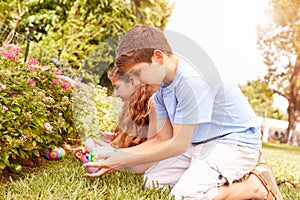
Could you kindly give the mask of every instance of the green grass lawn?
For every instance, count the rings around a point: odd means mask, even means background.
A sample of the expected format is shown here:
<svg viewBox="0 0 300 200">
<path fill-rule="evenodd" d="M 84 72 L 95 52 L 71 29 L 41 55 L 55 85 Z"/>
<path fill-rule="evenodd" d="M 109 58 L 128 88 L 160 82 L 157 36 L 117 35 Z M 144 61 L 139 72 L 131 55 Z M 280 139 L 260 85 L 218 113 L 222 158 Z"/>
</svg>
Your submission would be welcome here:
<svg viewBox="0 0 300 200">
<path fill-rule="evenodd" d="M 106 200 L 126 199 L 130 200 L 145 199 L 162 199 L 164 200 L 171 199 L 168 195 L 169 190 L 157 190 L 143 189 L 143 180 L 142 175 L 124 172 L 119 172 L 114 174 L 106 175 L 100 178 L 92 179 L 83 177 L 85 170 L 79 162 L 70 153 L 67 157 L 58 161 L 49 161 L 47 165 L 36 169 L 31 173 L 24 173 L 22 178 L 18 178 L 10 183 L 0 183 L 0 199 L 10 200 L 17 200 L 21 199 L 28 200 L 42 199 L 49 200 L 62 200 L 86 199 L 90 200 L 97 199 Z M 279 187 L 283 194 L 285 199 L 295 200 L 300 199 L 300 148 L 279 144 L 265 143 L 263 147 L 263 155 L 265 160 L 272 166 L 277 177 L 278 182 L 281 183 Z"/>
<path fill-rule="evenodd" d="M 263 143 L 263 157 L 272 167 L 276 176 L 277 180 L 280 184 L 279 189 L 283 192 L 284 199 L 291 200 L 300 200 L 300 147 L 291 146 L 283 144 Z"/>
</svg>

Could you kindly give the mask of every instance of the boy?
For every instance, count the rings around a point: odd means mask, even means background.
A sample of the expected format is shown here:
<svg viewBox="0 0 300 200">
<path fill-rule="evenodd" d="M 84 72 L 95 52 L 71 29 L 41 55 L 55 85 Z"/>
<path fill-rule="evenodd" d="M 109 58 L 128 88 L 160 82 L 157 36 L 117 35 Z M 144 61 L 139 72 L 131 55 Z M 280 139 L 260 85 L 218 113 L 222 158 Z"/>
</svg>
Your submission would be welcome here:
<svg viewBox="0 0 300 200">
<path fill-rule="evenodd" d="M 270 167 L 264 163 L 260 163 L 261 147 L 261 139 L 260 125 L 251 107 L 237 86 L 212 74 L 208 74 L 200 68 L 209 66 L 194 66 L 190 63 L 176 57 L 173 53 L 161 29 L 146 25 L 137 25 L 125 34 L 116 51 L 116 66 L 127 72 L 141 82 L 160 86 L 154 97 L 156 115 L 157 135 L 171 134 L 173 136 L 164 138 L 159 137 L 132 148 L 126 148 L 110 154 L 101 155 L 102 158 L 108 158 L 102 163 L 87 163 L 86 166 L 98 167 L 102 169 L 97 174 L 87 174 L 90 178 L 113 172 L 120 169 L 153 162 L 158 163 L 146 171 L 145 176 L 160 183 L 165 177 L 173 164 L 179 168 L 172 168 L 172 172 L 177 178 L 171 192 L 177 199 L 228 199 L 265 199 L 283 199 L 277 187 L 274 175 Z M 233 183 L 247 175 L 247 181 Z M 205 64 L 213 62 L 207 61 L 208 57 L 201 57 Z"/>
</svg>

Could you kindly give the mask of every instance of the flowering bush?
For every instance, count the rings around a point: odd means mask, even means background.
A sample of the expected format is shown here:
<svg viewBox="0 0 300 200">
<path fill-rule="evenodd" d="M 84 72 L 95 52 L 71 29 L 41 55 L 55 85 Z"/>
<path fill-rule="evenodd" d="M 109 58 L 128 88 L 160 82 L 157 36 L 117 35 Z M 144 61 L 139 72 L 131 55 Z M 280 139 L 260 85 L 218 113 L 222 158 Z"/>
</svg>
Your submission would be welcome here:
<svg viewBox="0 0 300 200">
<path fill-rule="evenodd" d="M 89 137 L 101 137 L 101 132 L 111 131 L 116 122 L 121 106 L 121 99 L 108 96 L 106 87 L 83 84 L 63 75 L 63 73 L 53 65 L 41 66 L 39 61 L 34 58 L 29 58 L 27 63 L 24 63 L 22 57 L 22 49 L 15 45 L 8 45 L 0 49 L 0 152 L 0 175 L 4 168 L 19 159 L 30 158 L 34 156 L 39 157 L 43 151 L 51 146 L 57 146 L 69 139 L 74 139 L 79 137 L 83 140 Z"/>
<path fill-rule="evenodd" d="M 24 63 L 22 57 L 22 49 L 15 45 L 8 45 L 0 49 L 0 142 L 0 172 L 14 160 L 19 158 L 23 159 L 35 156 L 40 156 L 41 152 L 46 148 L 59 145 L 68 138 L 74 138 L 78 136 L 74 127 L 72 108 L 70 99 L 72 90 L 71 83 L 61 78 L 62 72 L 53 66 L 41 66 L 38 60 L 34 58 L 29 58 L 27 63 Z"/>
</svg>

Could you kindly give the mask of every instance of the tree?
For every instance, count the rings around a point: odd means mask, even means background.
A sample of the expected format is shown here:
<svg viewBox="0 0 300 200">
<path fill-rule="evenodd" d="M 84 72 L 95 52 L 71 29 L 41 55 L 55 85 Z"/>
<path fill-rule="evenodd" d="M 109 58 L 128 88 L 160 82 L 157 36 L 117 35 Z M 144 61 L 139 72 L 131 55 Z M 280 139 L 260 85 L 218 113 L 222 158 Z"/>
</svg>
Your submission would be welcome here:
<svg viewBox="0 0 300 200">
<path fill-rule="evenodd" d="M 134 14 L 137 18 L 137 22 L 143 24 L 147 24 L 151 25 L 164 29 L 173 10 L 174 6 L 175 3 L 171 3 L 167 0 L 131 0 Z"/>
<path fill-rule="evenodd" d="M 0 14 L 6 24 L 15 21 L 16 16 L 21 16 L 19 22 L 14 24 L 20 34 L 27 35 L 27 27 L 29 23 L 34 24 L 33 42 L 31 46 L 30 56 L 38 57 L 42 63 L 52 62 L 51 58 L 58 56 L 58 49 L 61 48 L 60 60 L 61 66 L 68 66 L 68 71 L 76 74 L 97 84 L 101 84 L 111 88 L 110 82 L 107 78 L 106 73 L 108 67 L 112 66 L 114 59 L 114 49 L 123 33 L 130 29 L 135 23 L 142 23 L 151 24 L 162 29 L 164 28 L 172 11 L 173 7 L 167 0 L 142 0 L 138 1 L 110 0 L 75 0 L 71 1 L 51 0 L 11 0 L 0 6 L 6 10 L 15 12 L 6 12 Z"/>
<path fill-rule="evenodd" d="M 0 22 L 1 28 L 0 26 L 1 34 L 1 39 L 0 44 L 8 44 L 12 42 L 17 43 L 21 43 L 25 41 L 25 37 L 21 38 L 19 34 L 16 34 L 17 32 L 20 33 L 20 23 L 22 23 L 22 19 L 25 14 L 28 10 L 24 2 L 20 0 L 9 0 L 7 1 L 1 2 L 0 9 L 2 11 L 4 11 L 0 13 Z"/>
<path fill-rule="evenodd" d="M 271 118 L 276 119 L 283 119 L 284 115 L 282 114 L 278 108 L 273 108 L 274 99 L 273 96 L 273 92 L 272 90 L 268 88 L 268 83 L 263 81 L 263 80 L 258 79 L 258 80 L 251 81 L 247 81 L 247 83 L 243 85 L 239 85 L 239 86 L 244 94 L 247 98 L 251 106 L 254 110 L 259 116 Z"/>
<path fill-rule="evenodd" d="M 269 7 L 266 13 L 270 20 L 267 25 L 258 27 L 258 46 L 263 53 L 264 61 L 268 68 L 268 72 L 263 79 L 269 83 L 269 87 L 276 93 L 287 99 L 289 104 L 287 109 L 288 113 L 288 119 L 289 125 L 285 135 L 284 141 L 290 143 L 296 128 L 296 124 L 300 116 L 300 40 L 300 11 L 299 13 L 300 3 L 298 0 L 270 0 Z"/>
</svg>

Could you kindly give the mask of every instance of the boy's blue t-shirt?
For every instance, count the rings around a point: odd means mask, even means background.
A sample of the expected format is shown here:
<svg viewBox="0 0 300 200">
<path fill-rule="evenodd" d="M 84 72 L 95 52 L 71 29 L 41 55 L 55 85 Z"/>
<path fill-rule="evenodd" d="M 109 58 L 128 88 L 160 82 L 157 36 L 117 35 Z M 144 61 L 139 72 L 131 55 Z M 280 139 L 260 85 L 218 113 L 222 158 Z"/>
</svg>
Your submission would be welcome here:
<svg viewBox="0 0 300 200">
<path fill-rule="evenodd" d="M 154 99 L 157 116 L 158 119 L 165 119 L 169 118 L 172 124 L 196 124 L 196 126 L 191 143 L 199 143 L 213 138 L 231 143 L 254 148 L 261 148 L 261 132 L 259 120 L 250 105 L 248 101 L 237 85 L 225 80 L 216 81 L 212 81 L 200 74 L 194 67 L 187 63 L 179 59 L 175 77 L 170 85 L 166 85 L 162 84 L 156 93 Z"/>
</svg>

